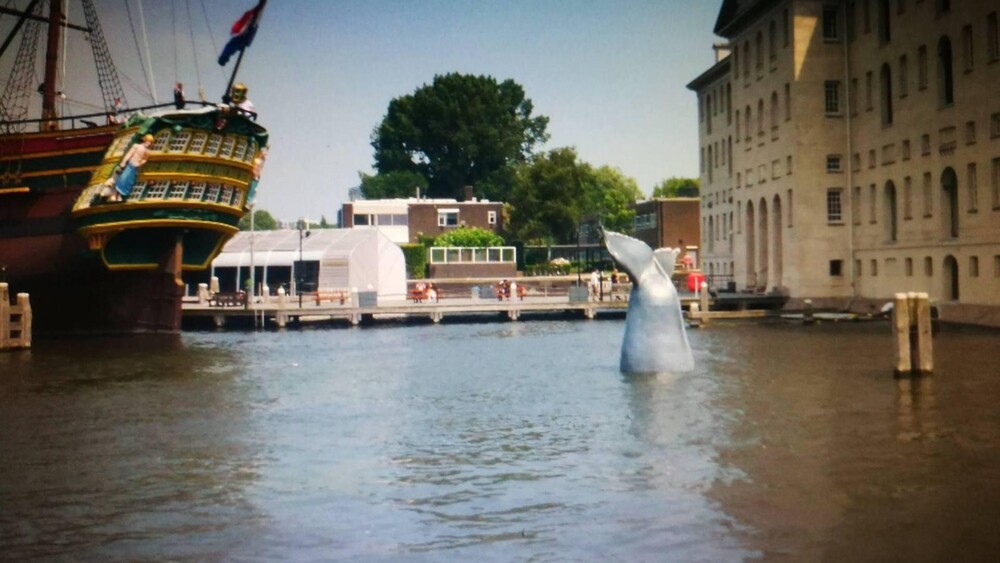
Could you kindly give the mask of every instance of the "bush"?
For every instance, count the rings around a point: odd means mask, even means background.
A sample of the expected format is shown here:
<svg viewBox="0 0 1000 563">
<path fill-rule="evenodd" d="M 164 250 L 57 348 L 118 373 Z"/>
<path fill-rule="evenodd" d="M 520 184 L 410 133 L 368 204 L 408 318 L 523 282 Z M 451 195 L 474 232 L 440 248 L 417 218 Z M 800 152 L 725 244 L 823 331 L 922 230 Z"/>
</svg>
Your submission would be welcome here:
<svg viewBox="0 0 1000 563">
<path fill-rule="evenodd" d="M 410 279 L 424 279 L 426 270 L 426 247 L 421 244 L 401 244 L 400 247 L 403 252 L 406 264 L 407 276 Z"/>
<path fill-rule="evenodd" d="M 476 227 L 459 227 L 435 238 L 434 242 L 434 246 L 439 247 L 458 247 L 475 248 L 496 247 L 504 245 L 504 239 L 491 231 Z"/>
</svg>

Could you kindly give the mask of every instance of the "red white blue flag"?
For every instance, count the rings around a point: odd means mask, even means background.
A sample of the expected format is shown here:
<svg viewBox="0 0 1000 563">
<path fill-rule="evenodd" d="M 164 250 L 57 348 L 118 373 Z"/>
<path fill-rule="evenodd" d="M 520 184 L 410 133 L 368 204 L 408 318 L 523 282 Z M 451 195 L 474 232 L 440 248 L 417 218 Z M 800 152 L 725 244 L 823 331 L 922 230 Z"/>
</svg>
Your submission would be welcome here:
<svg viewBox="0 0 1000 563">
<path fill-rule="evenodd" d="M 233 25 L 231 29 L 231 37 L 222 51 L 218 59 L 218 63 L 224 66 L 233 54 L 250 46 L 257 30 L 257 25 L 267 0 L 260 0 L 260 2 L 253 8 L 244 13 Z"/>
</svg>

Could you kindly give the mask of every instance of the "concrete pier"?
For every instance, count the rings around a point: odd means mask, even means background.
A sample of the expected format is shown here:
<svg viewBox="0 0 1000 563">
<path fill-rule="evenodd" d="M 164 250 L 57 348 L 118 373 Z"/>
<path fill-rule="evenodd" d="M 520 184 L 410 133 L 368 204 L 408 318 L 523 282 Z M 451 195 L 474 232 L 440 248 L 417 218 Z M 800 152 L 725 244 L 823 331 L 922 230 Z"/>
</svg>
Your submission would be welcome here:
<svg viewBox="0 0 1000 563">
<path fill-rule="evenodd" d="M 32 319 L 32 313 L 29 296 L 26 292 L 17 294 L 15 305 L 10 303 L 9 288 L 7 283 L 0 283 L 0 351 L 5 350 L 26 349 L 31 347 Z"/>
</svg>

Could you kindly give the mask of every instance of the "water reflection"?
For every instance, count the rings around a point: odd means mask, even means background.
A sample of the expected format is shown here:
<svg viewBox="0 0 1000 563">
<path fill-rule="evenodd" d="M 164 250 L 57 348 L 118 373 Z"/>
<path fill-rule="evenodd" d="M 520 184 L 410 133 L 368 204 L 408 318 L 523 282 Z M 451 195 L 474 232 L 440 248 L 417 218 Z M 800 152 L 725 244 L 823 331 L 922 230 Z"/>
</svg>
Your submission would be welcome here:
<svg viewBox="0 0 1000 563">
<path fill-rule="evenodd" d="M 0 541 L 6 558 L 71 555 L 75 558 L 157 557 L 157 552 L 143 547 L 147 540 L 182 533 L 193 554 L 200 551 L 199 541 L 218 541 L 219 531 L 239 521 L 258 518 L 254 507 L 245 501 L 245 488 L 256 479 L 260 465 L 253 443 L 253 424 L 246 394 L 252 390 L 234 379 L 245 368 L 241 356 L 225 348 L 188 346 L 181 337 L 158 336 L 121 339 L 52 340 L 39 342 L 30 353 L 2 356 L 0 436 L 5 458 L 0 488 L 4 507 L 0 514 Z"/>
</svg>

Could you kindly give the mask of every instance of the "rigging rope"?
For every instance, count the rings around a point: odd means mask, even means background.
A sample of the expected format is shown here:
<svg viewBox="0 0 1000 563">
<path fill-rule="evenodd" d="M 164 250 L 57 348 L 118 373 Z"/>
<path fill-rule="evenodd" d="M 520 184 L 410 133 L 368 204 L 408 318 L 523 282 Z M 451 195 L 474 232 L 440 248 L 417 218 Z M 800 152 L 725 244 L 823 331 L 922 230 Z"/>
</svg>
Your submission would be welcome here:
<svg viewBox="0 0 1000 563">
<path fill-rule="evenodd" d="M 214 38 L 214 34 L 212 32 L 212 26 L 207 13 L 204 0 L 199 0 L 201 6 L 207 29 L 209 38 L 212 44 L 213 49 L 213 53 L 221 53 Z M 220 76 L 225 80 L 226 76 L 223 67 L 217 67 Z M 202 101 L 205 101 L 203 93 L 202 95 Z M 211 66 L 217 66 L 216 64 Z"/>
<path fill-rule="evenodd" d="M 126 10 L 131 30 L 143 75 L 147 88 L 146 92 L 147 96 L 153 99 L 152 93 L 153 89 L 151 84 L 149 78 L 138 39 L 135 29 L 135 25 L 133 21 L 131 11 L 129 7 L 129 0 L 123 0 Z"/>
<path fill-rule="evenodd" d="M 149 48 L 148 37 L 146 29 L 141 0 L 136 0 L 139 8 L 139 17 L 145 46 L 149 69 L 149 79 L 151 87 L 150 89 L 153 97 L 154 105 L 159 103 L 156 92 L 155 81 L 152 74 L 151 52 Z"/>
<path fill-rule="evenodd" d="M 34 61 L 37 50 L 37 41 L 39 37 L 40 22 L 35 20 L 28 20 L 23 27 L 21 41 L 10 75 L 10 79 L 6 85 L 0 103 L 0 110 L 4 121 L 15 121 L 25 119 L 27 115 L 32 93 L 37 91 L 35 87 L 38 81 L 34 66 Z M 6 132 L 20 132 L 24 130 L 25 123 L 5 127 Z M 33 15 L 38 16 L 43 3 L 39 3 L 34 6 Z"/>
<path fill-rule="evenodd" d="M 178 48 L 176 16 L 176 8 L 175 10 L 176 0 L 171 0 L 170 5 L 172 32 L 173 62 L 173 75 L 175 83 L 179 81 L 178 70 Z"/>
<path fill-rule="evenodd" d="M 196 48 L 193 26 L 193 20 L 191 13 L 190 0 L 186 0 L 186 4 L 188 20 L 188 26 L 195 69 L 197 82 L 200 92 L 202 85 L 198 60 L 198 52 Z"/>
</svg>

